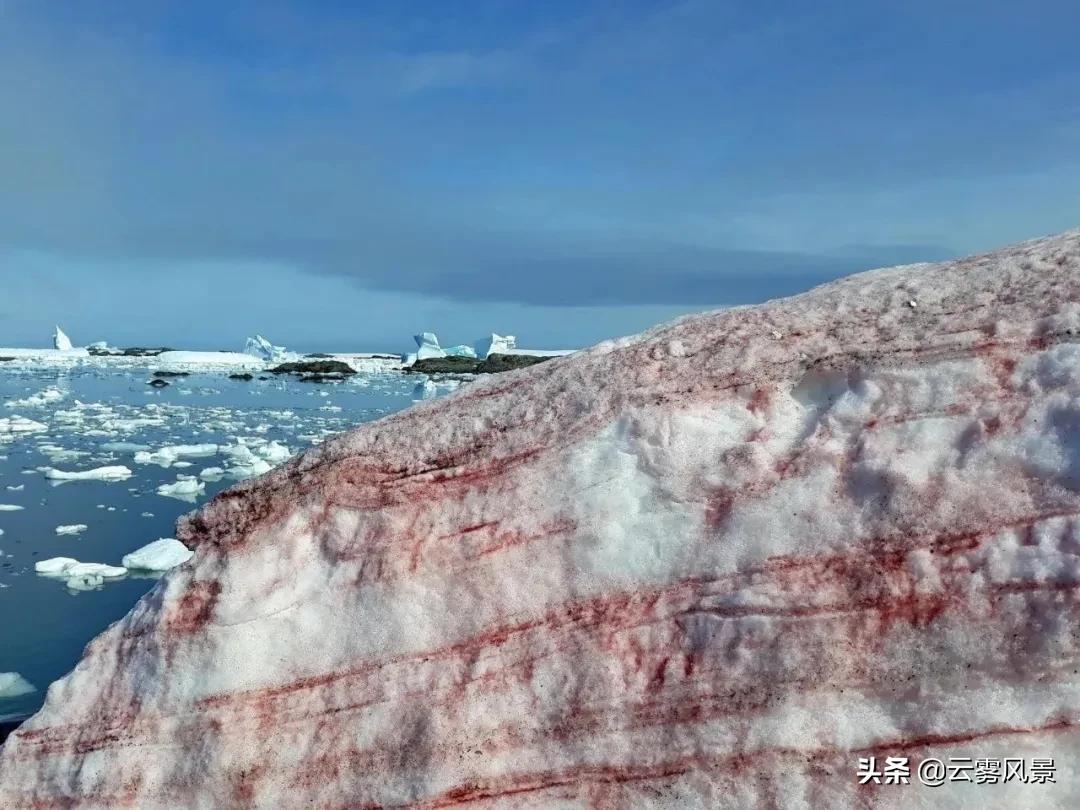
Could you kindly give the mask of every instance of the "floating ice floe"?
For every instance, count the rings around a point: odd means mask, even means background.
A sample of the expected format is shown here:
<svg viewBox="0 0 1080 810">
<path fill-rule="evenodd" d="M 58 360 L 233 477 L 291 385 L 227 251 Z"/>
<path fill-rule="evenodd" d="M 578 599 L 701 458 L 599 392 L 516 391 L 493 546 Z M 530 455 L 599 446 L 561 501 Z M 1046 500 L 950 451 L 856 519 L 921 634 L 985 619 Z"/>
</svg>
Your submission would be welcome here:
<svg viewBox="0 0 1080 810">
<path fill-rule="evenodd" d="M 182 564 L 193 556 L 193 552 L 177 539 L 173 538 L 163 538 L 146 545 L 122 557 L 122 565 L 128 569 L 150 571 L 165 571 Z"/>
<path fill-rule="evenodd" d="M 0 511 L 20 511 L 24 509 L 24 507 L 20 505 L 10 504 L 4 504 L 0 503 Z"/>
<path fill-rule="evenodd" d="M 199 477 L 204 481 L 211 482 L 215 482 L 224 477 L 226 473 L 225 469 L 214 466 L 205 468 L 200 472 Z"/>
<path fill-rule="evenodd" d="M 288 354 L 286 347 L 272 345 L 267 339 L 258 334 L 253 337 L 248 338 L 245 345 L 244 353 L 260 359 L 268 363 L 275 363 L 283 361 Z"/>
<path fill-rule="evenodd" d="M 57 325 L 54 332 L 53 339 L 53 344 L 55 349 L 61 351 L 69 351 L 74 348 L 70 338 L 65 334 L 61 328 Z"/>
<path fill-rule="evenodd" d="M 69 589 L 80 591 L 90 590 L 101 586 L 106 579 L 115 579 L 125 576 L 128 570 L 124 567 L 107 565 L 102 563 L 85 563 L 69 557 L 58 557 L 36 562 L 34 568 L 35 572 L 44 576 L 64 580 Z"/>
<path fill-rule="evenodd" d="M 47 425 L 18 415 L 10 417 L 4 417 L 0 418 L 0 442 L 11 439 L 15 436 L 43 432 L 47 430 Z"/>
<path fill-rule="evenodd" d="M 6 401 L 5 406 L 10 408 L 21 407 L 40 407 L 52 404 L 65 398 L 67 395 L 65 391 L 55 386 L 51 386 L 28 397 L 21 399 L 15 399 Z"/>
<path fill-rule="evenodd" d="M 190 502 L 195 502 L 196 496 L 203 493 L 205 489 L 205 483 L 196 479 L 194 476 L 180 475 L 174 483 L 160 485 L 156 491 L 160 495 Z"/>
<path fill-rule="evenodd" d="M 27 680 L 23 676 L 16 672 L 0 672 L 0 699 L 8 699 L 35 692 L 36 688 Z"/>
<path fill-rule="evenodd" d="M 134 461 L 139 464 L 156 464 L 164 468 L 172 466 L 179 460 L 183 458 L 198 458 L 211 456 L 219 453 L 219 445 L 206 443 L 195 445 L 172 445 L 164 446 L 153 452 L 136 451 L 134 455 Z"/>
<path fill-rule="evenodd" d="M 128 467 L 121 465 L 112 465 L 81 471 L 65 471 L 50 467 L 44 468 L 43 471 L 45 478 L 55 481 L 105 481 L 114 482 L 126 480 L 131 477 L 133 473 Z"/>
<path fill-rule="evenodd" d="M 60 525 L 55 528 L 55 535 L 77 535 L 87 530 L 88 526 L 85 524 L 72 524 L 70 525 Z"/>
</svg>

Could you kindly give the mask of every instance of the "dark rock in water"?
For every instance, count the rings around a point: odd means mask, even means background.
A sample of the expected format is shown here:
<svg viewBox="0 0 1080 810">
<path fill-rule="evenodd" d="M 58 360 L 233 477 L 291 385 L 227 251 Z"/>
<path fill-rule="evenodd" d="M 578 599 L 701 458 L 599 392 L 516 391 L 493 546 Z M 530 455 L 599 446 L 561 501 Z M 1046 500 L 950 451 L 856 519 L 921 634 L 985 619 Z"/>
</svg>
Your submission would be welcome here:
<svg viewBox="0 0 1080 810">
<path fill-rule="evenodd" d="M 354 369 L 345 362 L 336 360 L 313 360 L 311 361 L 303 361 L 287 362 L 268 370 L 274 374 L 290 373 L 307 374 L 331 374 L 350 375 L 356 373 Z"/>
<path fill-rule="evenodd" d="M 436 374 L 470 374 L 497 373 L 527 367 L 552 358 L 523 355 L 491 354 L 487 359 L 481 361 L 474 358 L 451 356 L 440 358 L 431 358 L 419 360 L 404 370 L 413 373 Z"/>
<path fill-rule="evenodd" d="M 253 375 L 245 372 L 246 373 L 241 373 L 231 374 L 227 378 L 236 380 L 249 381 L 253 379 Z M 260 379 L 266 379 L 261 377 L 260 377 Z"/>
<path fill-rule="evenodd" d="M 550 357 L 542 356 L 502 354 L 492 354 L 479 364 L 477 369 L 478 373 L 498 373 L 528 367 L 550 359 Z"/>
<path fill-rule="evenodd" d="M 308 358 L 321 359 L 327 359 L 332 358 L 332 355 L 319 352 L 314 353 L 309 353 L 304 356 Z"/>
<path fill-rule="evenodd" d="M 327 382 L 342 382 L 347 378 L 342 374 L 324 374 L 316 373 L 299 376 L 299 381 L 304 382 L 324 383 Z"/>
<path fill-rule="evenodd" d="M 270 379 L 269 378 L 265 376 L 260 376 L 259 375 L 258 380 L 263 381 Z"/>
<path fill-rule="evenodd" d="M 0 356 L 0 362 L 4 362 L 13 361 L 17 358 L 9 356 L 8 356 Z"/>
<path fill-rule="evenodd" d="M 137 357 L 145 357 L 156 356 L 164 352 L 173 350 L 167 347 L 158 347 L 154 348 L 140 347 L 132 347 L 120 349 L 89 347 L 87 352 L 92 356 L 114 356 Z"/>
<path fill-rule="evenodd" d="M 413 373 L 435 374 L 448 373 L 476 373 L 481 362 L 474 358 L 452 356 L 441 358 L 428 358 L 418 360 L 404 370 Z"/>
<path fill-rule="evenodd" d="M 146 383 L 152 387 L 161 388 L 166 387 L 171 384 L 160 378 L 156 378 Z"/>
<path fill-rule="evenodd" d="M 174 371 L 161 370 L 153 372 L 153 376 L 156 378 L 181 377 L 190 376 L 190 372 L 182 371 Z"/>
</svg>

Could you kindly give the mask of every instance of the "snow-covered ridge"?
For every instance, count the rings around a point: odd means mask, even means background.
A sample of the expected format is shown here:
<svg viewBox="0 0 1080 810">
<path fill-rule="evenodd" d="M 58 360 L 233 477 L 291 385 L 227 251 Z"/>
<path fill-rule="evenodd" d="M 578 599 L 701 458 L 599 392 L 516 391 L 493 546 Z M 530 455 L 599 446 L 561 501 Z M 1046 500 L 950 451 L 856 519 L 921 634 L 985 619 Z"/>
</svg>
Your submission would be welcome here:
<svg viewBox="0 0 1080 810">
<path fill-rule="evenodd" d="M 1080 804 L 1080 679 L 1077 675 L 1080 567 L 1080 231 L 957 262 L 875 271 L 765 305 L 691 317 L 551 363 L 472 383 L 451 395 L 332 439 L 260 478 L 234 487 L 182 522 L 178 535 L 196 554 L 93 643 L 75 672 L 51 687 L 44 709 L 11 737 L 0 755 L 0 804 L 178 806 L 787 807 L 946 806 L 1074 807 Z M 1056 759 L 1056 782 L 1046 784 L 858 786 L 858 759 L 872 756 Z"/>
</svg>

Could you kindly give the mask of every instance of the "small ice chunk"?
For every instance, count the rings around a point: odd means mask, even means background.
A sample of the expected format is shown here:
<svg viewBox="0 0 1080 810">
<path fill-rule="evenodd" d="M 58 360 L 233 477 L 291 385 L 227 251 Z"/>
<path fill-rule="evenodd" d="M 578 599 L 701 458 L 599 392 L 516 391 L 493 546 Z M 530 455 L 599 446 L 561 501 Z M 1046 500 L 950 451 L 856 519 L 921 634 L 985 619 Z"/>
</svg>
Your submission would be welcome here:
<svg viewBox="0 0 1080 810">
<path fill-rule="evenodd" d="M 66 557 L 56 557 L 36 562 L 34 568 L 35 572 L 50 575 L 62 574 L 70 568 L 78 563 L 77 559 Z"/>
<path fill-rule="evenodd" d="M 173 538 L 163 538 L 146 545 L 122 557 L 122 565 L 129 569 L 151 571 L 165 571 L 182 564 L 193 556 L 193 552 L 177 539 Z"/>
<path fill-rule="evenodd" d="M 153 452 L 137 451 L 134 455 L 134 461 L 139 464 L 156 464 L 165 468 L 170 467 L 183 458 L 197 458 L 215 455 L 219 452 L 219 445 L 206 443 L 194 445 L 166 445 Z"/>
<path fill-rule="evenodd" d="M 24 507 L 20 505 L 10 504 L 0 504 L 0 511 L 20 511 L 24 509 Z"/>
<path fill-rule="evenodd" d="M 132 476 L 132 472 L 128 467 L 120 465 L 113 465 L 82 471 L 64 471 L 49 467 L 44 469 L 44 474 L 47 479 L 58 481 L 86 481 L 90 480 L 109 481 L 122 481 Z"/>
<path fill-rule="evenodd" d="M 156 490 L 159 495 L 176 498 L 184 501 L 194 502 L 196 496 L 203 493 L 205 489 L 205 483 L 196 479 L 194 476 L 180 475 L 174 483 L 160 485 Z"/>
<path fill-rule="evenodd" d="M 70 525 L 60 525 L 55 528 L 55 533 L 58 535 L 75 535 L 87 530 L 88 526 L 85 524 L 72 524 Z"/>
<path fill-rule="evenodd" d="M 31 693 L 37 691 L 33 685 L 17 672 L 2 672 L 0 675 L 0 699 L 8 699 Z"/>
<path fill-rule="evenodd" d="M 202 470 L 199 477 L 203 480 L 209 482 L 216 482 L 225 476 L 226 472 L 223 468 L 214 466 Z"/>
</svg>

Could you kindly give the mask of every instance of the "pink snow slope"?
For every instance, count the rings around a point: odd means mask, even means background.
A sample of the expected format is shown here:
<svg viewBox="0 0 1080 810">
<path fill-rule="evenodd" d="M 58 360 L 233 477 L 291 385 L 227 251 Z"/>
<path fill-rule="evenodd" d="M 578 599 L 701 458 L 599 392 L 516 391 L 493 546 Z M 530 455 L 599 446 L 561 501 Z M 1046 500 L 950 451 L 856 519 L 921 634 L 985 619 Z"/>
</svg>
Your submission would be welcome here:
<svg viewBox="0 0 1080 810">
<path fill-rule="evenodd" d="M 972 258 L 865 273 L 783 301 L 696 316 L 530 368 L 473 382 L 454 395 L 361 427 L 229 491 L 181 522 L 178 536 L 196 553 L 88 647 L 75 671 L 51 687 L 45 707 L 10 738 L 0 757 L 0 807 L 626 808 L 1080 807 L 1080 518 L 1080 231 Z M 881 768 L 889 757 L 906 758 L 911 784 L 858 784 L 859 759 Z M 921 785 L 917 770 L 928 757 L 971 764 L 939 788 Z M 974 782 L 1004 758 L 1023 759 L 1027 781 Z"/>
</svg>

